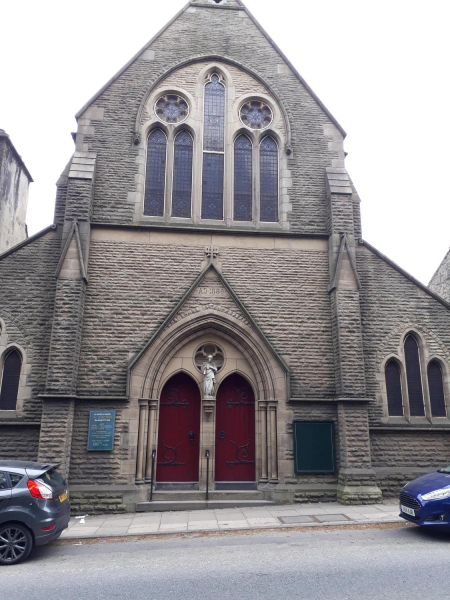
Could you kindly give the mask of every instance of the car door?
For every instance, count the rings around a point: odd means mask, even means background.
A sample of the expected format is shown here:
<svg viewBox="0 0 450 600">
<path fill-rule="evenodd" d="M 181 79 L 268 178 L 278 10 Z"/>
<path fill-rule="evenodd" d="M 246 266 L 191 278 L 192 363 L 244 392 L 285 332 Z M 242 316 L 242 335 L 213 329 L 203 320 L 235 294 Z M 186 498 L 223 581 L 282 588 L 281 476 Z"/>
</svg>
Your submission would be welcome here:
<svg viewBox="0 0 450 600">
<path fill-rule="evenodd" d="M 4 472 L 0 471 L 0 513 L 3 512 L 10 502 L 11 496 L 11 490 L 8 478 Z"/>
</svg>

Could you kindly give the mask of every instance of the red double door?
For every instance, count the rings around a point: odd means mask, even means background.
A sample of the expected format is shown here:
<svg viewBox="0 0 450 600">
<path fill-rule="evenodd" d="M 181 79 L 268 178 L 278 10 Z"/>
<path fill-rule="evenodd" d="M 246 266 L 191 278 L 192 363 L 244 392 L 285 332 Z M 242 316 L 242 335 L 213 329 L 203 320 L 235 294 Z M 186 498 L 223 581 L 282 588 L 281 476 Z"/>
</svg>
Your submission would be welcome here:
<svg viewBox="0 0 450 600">
<path fill-rule="evenodd" d="M 201 400 L 198 385 L 192 378 L 182 372 L 170 379 L 163 389 L 160 401 L 158 447 L 156 481 L 169 483 L 199 482 Z M 221 385 L 217 393 L 216 418 L 215 480 L 221 482 L 255 482 L 255 399 L 252 389 L 244 378 L 238 375 L 230 375 Z"/>
<path fill-rule="evenodd" d="M 216 443 L 215 476 L 216 482 L 255 482 L 255 398 L 252 388 L 242 376 L 235 374 L 226 378 L 218 390 L 216 406 Z"/>
</svg>

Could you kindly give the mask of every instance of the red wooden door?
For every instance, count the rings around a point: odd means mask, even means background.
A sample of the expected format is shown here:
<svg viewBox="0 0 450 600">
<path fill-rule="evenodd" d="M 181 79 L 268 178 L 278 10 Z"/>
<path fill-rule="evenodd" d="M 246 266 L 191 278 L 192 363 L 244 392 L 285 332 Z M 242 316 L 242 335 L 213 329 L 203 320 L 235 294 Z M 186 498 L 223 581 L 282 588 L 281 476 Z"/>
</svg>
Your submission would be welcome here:
<svg viewBox="0 0 450 600">
<path fill-rule="evenodd" d="M 255 482 L 255 400 L 252 388 L 242 376 L 235 374 L 225 379 L 218 390 L 216 408 L 216 442 L 215 475 L 216 482 L 236 481 Z"/>
<path fill-rule="evenodd" d="M 198 482 L 199 478 L 200 419 L 200 393 L 197 385 L 187 374 L 181 373 L 171 378 L 164 387 L 160 399 L 157 468 L 156 478 L 157 482 Z"/>
</svg>

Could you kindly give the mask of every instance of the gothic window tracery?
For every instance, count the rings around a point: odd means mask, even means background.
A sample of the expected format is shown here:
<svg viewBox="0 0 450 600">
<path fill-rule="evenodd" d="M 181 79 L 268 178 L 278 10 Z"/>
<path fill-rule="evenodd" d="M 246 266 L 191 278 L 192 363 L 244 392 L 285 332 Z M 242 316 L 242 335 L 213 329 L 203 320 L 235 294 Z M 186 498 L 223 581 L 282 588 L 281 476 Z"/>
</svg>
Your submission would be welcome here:
<svg viewBox="0 0 450 600">
<path fill-rule="evenodd" d="M 272 123 L 273 117 L 272 112 L 269 106 L 263 102 L 256 100 L 252 100 L 245 103 L 240 110 L 240 118 L 243 124 L 252 129 L 259 130 L 265 129 Z"/>
<path fill-rule="evenodd" d="M 234 221 L 252 221 L 253 185 L 253 168 L 252 164 L 253 160 L 253 146 L 250 140 L 247 136 L 242 134 L 236 140 L 234 146 Z"/>
<path fill-rule="evenodd" d="M 423 391 L 422 384 L 422 380 L 420 364 L 419 347 L 416 339 L 411 333 L 405 338 L 404 346 L 409 402 L 411 416 L 425 416 Z"/>
<path fill-rule="evenodd" d="M 1 376 L 0 401 L 0 410 L 6 410 L 11 411 L 16 410 L 22 364 L 22 355 L 18 350 L 14 349 L 9 351 L 4 358 Z"/>
<path fill-rule="evenodd" d="M 167 139 L 164 132 L 160 129 L 154 129 L 148 138 L 145 193 L 144 210 L 144 215 L 155 216 L 164 216 L 166 172 Z"/>
<path fill-rule="evenodd" d="M 275 140 L 270 136 L 266 136 L 261 143 L 260 148 L 260 220 L 264 222 L 278 222 L 278 179 L 279 175 L 278 162 L 278 146 Z"/>
<path fill-rule="evenodd" d="M 440 365 L 437 360 L 432 360 L 428 366 L 428 382 L 430 394 L 430 400 L 432 416 L 435 417 L 446 417 L 447 415 L 445 396 L 442 370 Z"/>
<path fill-rule="evenodd" d="M 193 140 L 191 135 L 186 131 L 182 131 L 175 137 L 174 152 L 174 169 L 173 182 L 172 205 L 172 216 L 178 217 L 191 218 L 192 179 L 193 153 Z"/>
<path fill-rule="evenodd" d="M 183 122 L 189 116 L 189 106 L 185 99 L 175 94 L 167 94 L 160 97 L 156 103 L 155 108 L 155 112 L 157 116 L 162 122 L 167 123 L 174 124 Z"/>
<path fill-rule="evenodd" d="M 391 359 L 386 366 L 385 372 L 389 415 L 392 416 L 398 416 L 402 417 L 404 415 L 401 380 L 401 374 L 399 366 L 397 362 Z"/>
</svg>

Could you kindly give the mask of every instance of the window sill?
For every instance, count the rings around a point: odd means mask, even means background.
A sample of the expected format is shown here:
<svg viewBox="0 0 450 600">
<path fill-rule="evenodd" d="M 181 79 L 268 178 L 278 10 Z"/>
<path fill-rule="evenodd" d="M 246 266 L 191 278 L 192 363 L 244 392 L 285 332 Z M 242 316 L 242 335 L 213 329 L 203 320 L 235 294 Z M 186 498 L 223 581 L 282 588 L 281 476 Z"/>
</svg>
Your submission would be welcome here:
<svg viewBox="0 0 450 600">
<path fill-rule="evenodd" d="M 16 410 L 0 410 L 0 419 L 15 419 L 20 418 Z"/>
</svg>

